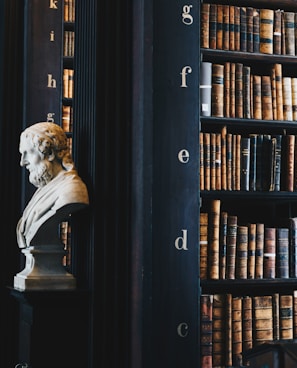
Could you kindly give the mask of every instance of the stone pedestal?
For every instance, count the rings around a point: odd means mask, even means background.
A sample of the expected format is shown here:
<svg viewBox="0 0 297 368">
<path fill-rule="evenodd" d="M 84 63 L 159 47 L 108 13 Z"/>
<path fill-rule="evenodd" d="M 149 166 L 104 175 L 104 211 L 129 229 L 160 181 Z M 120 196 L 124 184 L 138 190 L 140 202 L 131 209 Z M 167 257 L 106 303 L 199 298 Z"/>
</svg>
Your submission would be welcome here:
<svg viewBox="0 0 297 368">
<path fill-rule="evenodd" d="M 62 263 L 63 256 L 65 255 L 65 251 L 61 245 L 40 245 L 36 246 L 31 246 L 22 250 L 22 252 L 26 258 L 25 268 L 19 273 L 14 276 L 14 288 L 20 290 L 60 290 L 62 289 L 71 290 L 76 288 L 76 279 L 72 274 L 68 273 Z"/>
</svg>

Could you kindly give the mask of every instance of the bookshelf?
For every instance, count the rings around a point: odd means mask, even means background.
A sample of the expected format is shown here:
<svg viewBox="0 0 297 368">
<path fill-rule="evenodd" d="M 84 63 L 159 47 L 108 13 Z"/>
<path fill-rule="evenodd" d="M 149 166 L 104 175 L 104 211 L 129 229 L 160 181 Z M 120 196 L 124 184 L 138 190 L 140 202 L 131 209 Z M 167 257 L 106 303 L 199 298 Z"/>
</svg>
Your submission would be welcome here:
<svg viewBox="0 0 297 368">
<path fill-rule="evenodd" d="M 297 134 L 297 118 L 295 106 L 295 85 L 297 76 L 294 67 L 297 60 L 296 34 L 297 4 L 293 1 L 240 1 L 212 1 L 200 2 L 200 146 L 200 194 L 201 198 L 200 217 L 200 273 L 199 284 L 201 289 L 200 350 L 200 367 L 233 366 L 237 367 L 249 365 L 243 358 L 246 352 L 266 342 L 296 338 L 296 265 L 295 230 L 291 222 L 297 215 L 296 175 L 297 169 L 295 138 Z M 218 326 L 225 331 L 223 335 L 218 333 Z M 261 308 L 268 311 L 262 315 Z M 287 318 L 284 323 L 283 318 L 287 312 Z M 226 336 L 230 344 L 224 343 Z M 286 332 L 282 331 L 285 322 Z"/>
</svg>

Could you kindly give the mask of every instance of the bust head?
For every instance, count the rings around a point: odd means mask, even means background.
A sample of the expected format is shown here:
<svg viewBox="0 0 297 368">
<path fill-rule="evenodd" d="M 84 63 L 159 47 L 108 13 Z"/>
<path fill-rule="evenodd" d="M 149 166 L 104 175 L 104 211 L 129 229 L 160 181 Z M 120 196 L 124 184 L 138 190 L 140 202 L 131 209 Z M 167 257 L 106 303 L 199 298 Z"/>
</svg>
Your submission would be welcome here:
<svg viewBox="0 0 297 368">
<path fill-rule="evenodd" d="M 66 134 L 60 126 L 54 123 L 44 122 L 40 122 L 26 128 L 22 133 L 21 132 L 19 150 L 21 154 L 20 166 L 28 168 L 29 174 L 29 180 L 34 186 L 39 187 L 46 185 L 50 181 L 62 170 L 70 171 L 74 169 L 74 165 L 67 142 Z"/>
</svg>

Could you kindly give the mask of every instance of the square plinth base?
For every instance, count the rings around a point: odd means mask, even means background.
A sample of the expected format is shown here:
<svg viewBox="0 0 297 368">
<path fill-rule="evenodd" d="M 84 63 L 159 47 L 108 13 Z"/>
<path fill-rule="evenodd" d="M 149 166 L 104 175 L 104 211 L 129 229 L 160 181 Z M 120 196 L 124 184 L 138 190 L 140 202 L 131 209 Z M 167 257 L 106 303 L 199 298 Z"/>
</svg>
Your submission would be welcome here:
<svg viewBox="0 0 297 368">
<path fill-rule="evenodd" d="M 76 288 L 76 279 L 72 275 L 66 276 L 58 276 L 28 277 L 20 275 L 16 275 L 14 278 L 14 288 L 22 291 L 25 290 L 72 290 Z"/>
</svg>

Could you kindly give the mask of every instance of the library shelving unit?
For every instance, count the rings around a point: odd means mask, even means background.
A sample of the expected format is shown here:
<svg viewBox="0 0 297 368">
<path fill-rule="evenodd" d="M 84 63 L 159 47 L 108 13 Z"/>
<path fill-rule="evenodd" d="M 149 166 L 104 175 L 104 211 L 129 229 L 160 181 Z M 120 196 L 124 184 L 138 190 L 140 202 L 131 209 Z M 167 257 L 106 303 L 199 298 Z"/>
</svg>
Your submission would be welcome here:
<svg viewBox="0 0 297 368">
<path fill-rule="evenodd" d="M 294 228 L 290 221 L 297 216 L 296 160 L 294 143 L 297 132 L 297 122 L 295 94 L 297 52 L 294 25 L 297 9 L 294 1 L 229 1 L 211 1 L 200 2 L 200 86 L 200 195 L 201 199 L 200 216 L 199 280 L 200 290 L 200 363 L 203 368 L 219 366 L 244 366 L 248 364 L 248 352 L 260 344 L 278 340 L 292 340 L 296 338 L 296 256 Z M 260 317 L 259 308 L 264 312 Z"/>
</svg>

